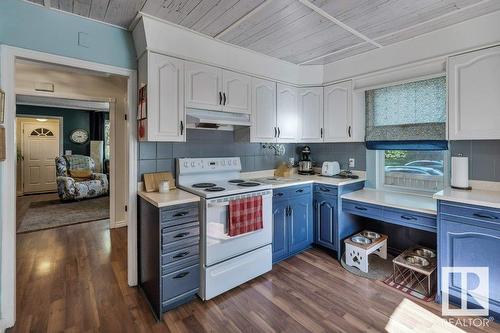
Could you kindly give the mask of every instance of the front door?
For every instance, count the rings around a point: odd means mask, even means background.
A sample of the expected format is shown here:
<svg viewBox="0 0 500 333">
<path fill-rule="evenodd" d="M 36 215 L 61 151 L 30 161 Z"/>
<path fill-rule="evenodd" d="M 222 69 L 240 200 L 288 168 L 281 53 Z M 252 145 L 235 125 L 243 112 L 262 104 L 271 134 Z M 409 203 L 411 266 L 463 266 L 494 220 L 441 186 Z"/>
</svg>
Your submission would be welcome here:
<svg viewBox="0 0 500 333">
<path fill-rule="evenodd" d="M 59 120 L 49 120 L 45 122 L 36 121 L 32 122 L 27 121 L 22 123 L 23 145 L 22 144 L 23 166 L 23 193 L 52 192 L 57 190 L 56 179 L 56 172 L 55 159 L 59 154 Z"/>
</svg>

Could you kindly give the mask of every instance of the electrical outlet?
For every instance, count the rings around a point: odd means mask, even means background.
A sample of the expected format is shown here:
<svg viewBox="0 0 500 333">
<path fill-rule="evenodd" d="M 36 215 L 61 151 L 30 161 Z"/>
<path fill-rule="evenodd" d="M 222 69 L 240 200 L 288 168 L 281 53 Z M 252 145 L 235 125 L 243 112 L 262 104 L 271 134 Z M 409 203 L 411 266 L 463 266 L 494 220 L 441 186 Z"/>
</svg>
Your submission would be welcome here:
<svg viewBox="0 0 500 333">
<path fill-rule="evenodd" d="M 349 168 L 354 168 L 355 166 L 355 159 L 353 158 L 349 158 Z"/>
</svg>

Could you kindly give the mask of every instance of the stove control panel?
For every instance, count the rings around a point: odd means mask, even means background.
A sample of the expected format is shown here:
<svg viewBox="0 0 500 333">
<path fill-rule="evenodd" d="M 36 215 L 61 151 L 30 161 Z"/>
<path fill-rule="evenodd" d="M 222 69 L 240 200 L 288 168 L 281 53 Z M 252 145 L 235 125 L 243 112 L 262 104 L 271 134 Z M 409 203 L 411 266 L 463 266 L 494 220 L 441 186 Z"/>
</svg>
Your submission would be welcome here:
<svg viewBox="0 0 500 333">
<path fill-rule="evenodd" d="M 182 158 L 177 160 L 177 173 L 181 175 L 187 174 L 200 173 L 220 172 L 231 171 L 241 171 L 241 162 L 239 157 L 234 157 L 230 158 Z"/>
</svg>

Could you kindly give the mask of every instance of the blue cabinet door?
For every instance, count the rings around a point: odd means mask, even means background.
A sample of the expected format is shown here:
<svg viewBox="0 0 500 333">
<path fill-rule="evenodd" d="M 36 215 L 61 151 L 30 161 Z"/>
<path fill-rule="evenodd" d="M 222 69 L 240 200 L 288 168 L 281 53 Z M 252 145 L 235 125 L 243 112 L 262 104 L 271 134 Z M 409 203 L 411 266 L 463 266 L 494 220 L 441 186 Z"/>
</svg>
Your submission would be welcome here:
<svg viewBox="0 0 500 333">
<path fill-rule="evenodd" d="M 470 219 L 461 219 L 457 217 L 445 217 L 441 216 L 439 223 L 439 267 L 489 267 L 489 287 L 490 311 L 500 315 L 500 261 L 498 257 L 500 250 L 500 228 L 492 229 L 476 224 L 470 223 Z M 450 295 L 459 298 L 461 289 L 460 274 L 454 274 L 450 277 Z M 477 276 L 469 273 L 467 290 L 473 290 L 478 285 Z M 474 304 L 478 304 L 472 297 L 468 301 Z"/>
<path fill-rule="evenodd" d="M 335 226 L 337 222 L 337 197 L 318 193 L 315 194 L 314 207 L 314 223 L 316 232 L 315 233 L 315 243 L 333 250 L 336 250 L 335 238 Z"/>
<path fill-rule="evenodd" d="M 288 201 L 278 201 L 274 200 L 273 203 L 273 238 L 272 249 L 273 263 L 278 261 L 286 257 L 289 253 L 288 248 L 287 222 L 287 213 Z"/>
<path fill-rule="evenodd" d="M 308 248 L 313 243 L 313 229 L 311 196 L 300 196 L 289 201 L 288 231 L 289 233 L 289 250 L 291 254 Z"/>
</svg>

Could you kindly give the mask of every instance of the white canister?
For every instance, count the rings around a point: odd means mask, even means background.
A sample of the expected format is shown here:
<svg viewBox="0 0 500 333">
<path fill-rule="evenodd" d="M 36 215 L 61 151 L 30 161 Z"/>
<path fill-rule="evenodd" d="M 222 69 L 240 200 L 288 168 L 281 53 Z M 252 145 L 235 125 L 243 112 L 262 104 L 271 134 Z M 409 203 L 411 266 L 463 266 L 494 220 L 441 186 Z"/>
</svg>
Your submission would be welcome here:
<svg viewBox="0 0 500 333">
<path fill-rule="evenodd" d="M 161 181 L 159 184 L 159 191 L 160 193 L 164 193 L 169 192 L 170 188 L 170 186 L 169 181 Z"/>
</svg>

